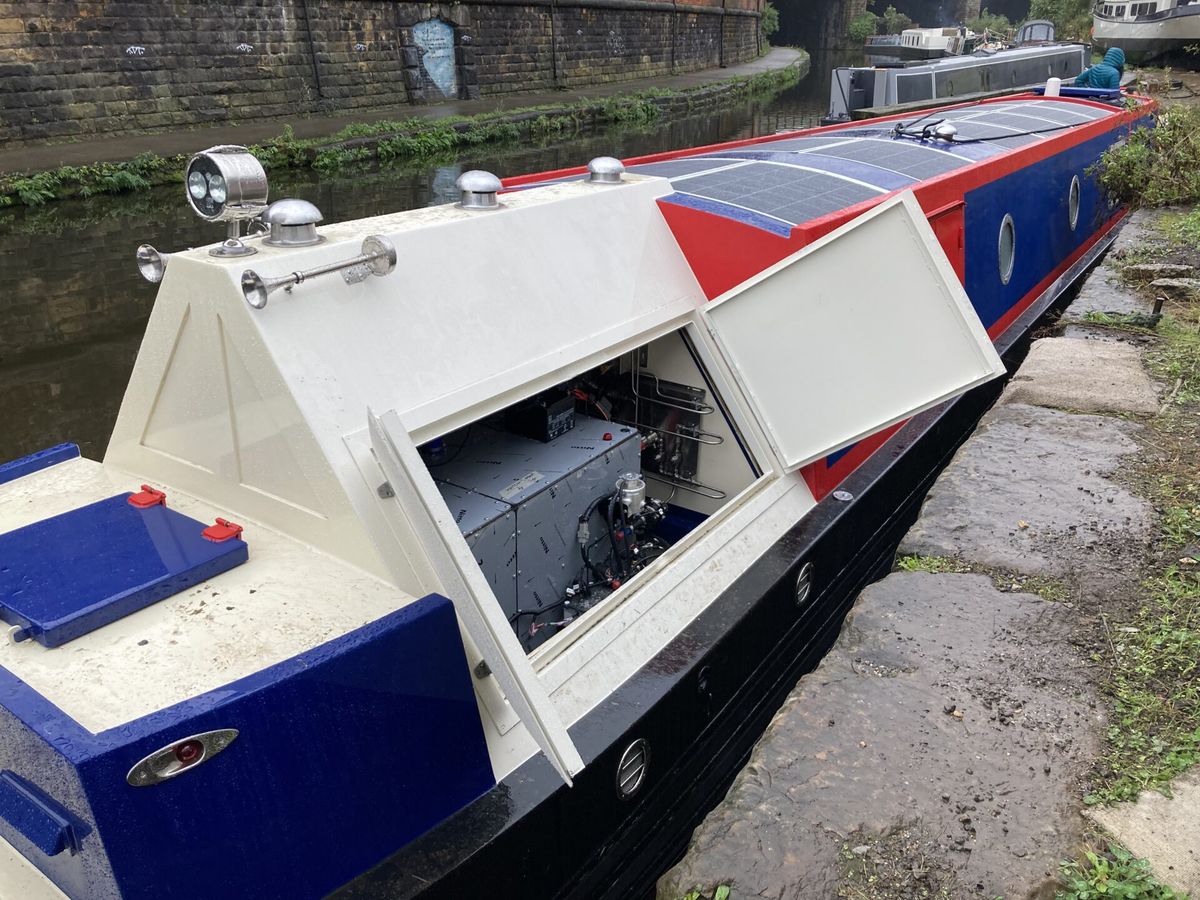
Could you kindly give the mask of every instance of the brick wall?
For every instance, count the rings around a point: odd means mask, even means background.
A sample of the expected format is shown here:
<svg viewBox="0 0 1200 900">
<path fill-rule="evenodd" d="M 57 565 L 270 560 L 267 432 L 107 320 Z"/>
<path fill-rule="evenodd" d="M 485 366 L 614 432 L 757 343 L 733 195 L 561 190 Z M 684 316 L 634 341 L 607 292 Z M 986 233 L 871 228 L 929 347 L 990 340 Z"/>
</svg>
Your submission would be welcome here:
<svg viewBox="0 0 1200 900">
<path fill-rule="evenodd" d="M 758 53 L 758 15 L 763 0 L 703 0 L 698 4 L 653 0 L 534 0 L 528 5 L 501 3 L 422 4 L 373 0 L 0 0 L 0 143 L 170 129 L 192 125 L 443 100 L 424 66 L 411 29 L 424 20 L 439 18 L 453 25 L 453 64 L 460 98 L 622 80 L 745 61 Z"/>
</svg>

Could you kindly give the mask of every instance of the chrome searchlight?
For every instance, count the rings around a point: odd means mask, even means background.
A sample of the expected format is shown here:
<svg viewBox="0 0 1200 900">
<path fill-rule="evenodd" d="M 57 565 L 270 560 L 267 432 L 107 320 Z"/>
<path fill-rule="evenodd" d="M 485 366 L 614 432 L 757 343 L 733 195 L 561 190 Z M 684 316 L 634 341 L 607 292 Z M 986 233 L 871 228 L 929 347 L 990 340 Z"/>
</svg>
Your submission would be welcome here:
<svg viewBox="0 0 1200 900">
<path fill-rule="evenodd" d="M 266 306 L 270 295 L 281 288 L 287 290 L 312 278 L 339 271 L 347 284 L 356 284 L 373 275 L 383 277 L 394 271 L 397 261 L 397 254 L 394 246 L 387 238 L 377 235 L 365 237 L 360 255 L 341 262 L 332 263 L 305 271 L 299 271 L 275 278 L 264 278 L 252 270 L 244 271 L 241 278 L 242 291 L 246 302 L 255 309 L 261 309 Z"/>
<path fill-rule="evenodd" d="M 146 281 L 157 284 L 162 281 L 164 276 L 169 254 L 162 254 L 149 244 L 144 244 L 139 246 L 136 252 L 136 263 L 139 272 Z"/>
<path fill-rule="evenodd" d="M 246 147 L 235 145 L 221 145 L 199 152 L 188 161 L 184 177 L 186 198 L 193 211 L 208 222 L 228 222 L 227 239 L 221 246 L 211 251 L 211 255 L 221 257 L 250 255 L 257 251 L 241 242 L 241 222 L 258 217 L 266 209 L 269 187 L 265 170 L 256 158 Z"/>
</svg>

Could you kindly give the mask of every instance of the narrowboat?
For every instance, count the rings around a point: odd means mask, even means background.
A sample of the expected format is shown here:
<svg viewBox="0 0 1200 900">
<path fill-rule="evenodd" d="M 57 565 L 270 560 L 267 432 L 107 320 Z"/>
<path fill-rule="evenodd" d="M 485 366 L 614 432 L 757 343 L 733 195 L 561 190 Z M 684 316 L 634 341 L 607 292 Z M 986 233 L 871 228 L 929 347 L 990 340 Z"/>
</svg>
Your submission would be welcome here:
<svg viewBox="0 0 1200 900">
<path fill-rule="evenodd" d="M 898 52 L 902 59 L 932 59 L 959 55 L 969 52 L 978 36 L 962 27 L 922 28 L 916 27 L 901 31 Z"/>
<path fill-rule="evenodd" d="M 821 121 L 826 124 L 848 121 L 857 114 L 861 119 L 865 110 L 931 101 L 949 102 L 956 97 L 993 92 L 1000 94 L 1043 84 L 1050 76 L 1071 81 L 1087 67 L 1091 49 L 1084 44 L 1061 43 L 1038 43 L 990 52 L 980 51 L 967 55 L 896 65 L 841 66 L 833 69 L 830 92 L 829 114 Z"/>
<path fill-rule="evenodd" d="M 1144 63 L 1168 57 L 1177 57 L 1184 62 L 1195 58 L 1187 51 L 1200 43 L 1200 4 L 1187 0 L 1151 0 L 1145 3 L 1134 0 L 1098 0 L 1093 11 L 1093 34 L 1096 44 L 1104 49 L 1119 48 L 1125 52 L 1127 60 L 1133 63 Z"/>
<path fill-rule="evenodd" d="M 1041 314 L 1110 242 L 1123 213 L 1103 196 L 1093 174 L 1100 155 L 1148 117 L 1153 104 L 1028 94 L 891 120 L 810 130 L 508 180 L 477 171 L 460 177 L 461 203 L 326 225 L 311 203 L 269 199 L 265 174 L 243 147 L 217 147 L 195 155 L 185 175 L 186 202 L 228 232 L 220 244 L 170 253 L 139 247 L 137 265 L 160 289 L 104 460 L 98 462 L 66 443 L 0 466 L 0 730 L 0 896 L 81 900 L 198 898 L 621 897 L 645 895 L 725 789 L 784 695 L 827 649 L 857 591 L 889 566 L 895 544 L 937 471 L 997 393 L 1004 362 Z"/>
</svg>

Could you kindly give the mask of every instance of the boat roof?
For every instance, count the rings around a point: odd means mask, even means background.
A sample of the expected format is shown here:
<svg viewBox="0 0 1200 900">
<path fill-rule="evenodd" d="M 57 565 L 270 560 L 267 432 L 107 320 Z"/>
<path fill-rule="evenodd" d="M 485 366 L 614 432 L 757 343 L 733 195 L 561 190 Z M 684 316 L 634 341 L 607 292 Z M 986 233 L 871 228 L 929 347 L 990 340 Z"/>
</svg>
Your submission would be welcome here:
<svg viewBox="0 0 1200 900">
<path fill-rule="evenodd" d="M 1053 138 L 1063 132 L 1119 113 L 1118 108 L 1071 101 L 1026 98 L 966 105 L 925 113 L 907 123 L 919 127 L 937 121 L 951 123 L 958 129 L 955 143 L 895 136 L 894 122 L 873 122 L 735 144 L 631 164 L 629 172 L 668 178 L 675 191 L 659 201 L 689 207 L 785 236 L 798 225 L 1020 148 Z M 520 185 L 525 187 L 586 177 L 574 174 L 565 178 L 540 180 Z"/>
<path fill-rule="evenodd" d="M 958 144 L 896 137 L 891 125 L 869 124 L 678 159 L 632 166 L 631 172 L 669 177 L 676 192 L 662 201 L 693 207 L 785 235 L 795 226 L 896 190 L 903 189 L 1016 148 L 1040 142 L 1071 128 L 1117 114 L 1117 109 L 1042 100 L 1018 100 L 940 111 L 925 119 L 924 125 L 935 118 L 956 125 Z"/>
</svg>

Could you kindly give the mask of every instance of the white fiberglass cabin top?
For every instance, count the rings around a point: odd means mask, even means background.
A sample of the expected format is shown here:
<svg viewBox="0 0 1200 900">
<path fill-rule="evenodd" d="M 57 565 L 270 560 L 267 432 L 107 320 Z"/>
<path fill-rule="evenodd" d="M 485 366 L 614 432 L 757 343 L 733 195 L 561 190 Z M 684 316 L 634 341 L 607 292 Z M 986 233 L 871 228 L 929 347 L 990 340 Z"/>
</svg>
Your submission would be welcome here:
<svg viewBox="0 0 1200 900">
<path fill-rule="evenodd" d="M 2 663 L 90 727 L 103 728 L 214 688 L 434 591 L 452 598 L 479 659 L 498 677 L 476 681 L 497 773 L 508 771 L 539 743 L 566 775 L 581 766 L 563 730 L 648 659 L 742 568 L 814 503 L 796 468 L 986 380 L 1002 367 L 916 203 L 904 194 L 708 304 L 654 202 L 671 190 L 666 179 L 628 175 L 620 186 L 566 183 L 505 195 L 502 208 L 479 213 L 450 205 L 326 227 L 323 245 L 295 250 L 260 249 L 254 268 L 266 277 L 337 261 L 373 232 L 388 235 L 400 257 L 396 274 L 352 285 L 333 278 L 277 294 L 263 310 L 248 307 L 238 282 L 246 262 L 217 260 L 200 250 L 172 255 L 104 464 L 75 459 L 0 490 L 0 521 L 7 530 L 137 481 L 163 486 L 182 508 L 239 518 L 251 550 L 249 563 L 210 582 L 225 598 L 200 618 L 182 617 L 168 600 L 75 640 L 71 655 L 24 644 L 0 650 Z M 653 543 L 654 558 L 625 583 L 609 576 L 603 603 L 579 604 L 578 622 L 546 629 L 530 659 L 509 618 L 535 602 L 527 595 L 502 605 L 454 520 L 429 446 L 446 455 L 504 429 L 504 413 L 569 386 L 573 399 L 605 378 L 630 386 L 642 409 L 620 409 L 619 389 L 580 409 L 576 423 L 616 433 L 636 427 L 642 444 L 667 443 L 666 456 L 691 454 L 693 462 L 646 473 L 647 496 L 681 515 L 672 540 Z M 154 659 L 116 649 L 139 634 L 156 635 Z M 575 533 L 555 552 L 570 575 L 582 567 Z M 254 641 L 232 641 L 230 628 L 253 620 Z M 867 269 L 845 261 L 882 253 L 887 263 Z M 939 354 L 911 354 L 913 344 L 935 341 Z M 100 665 L 103 678 L 81 677 Z"/>
</svg>

